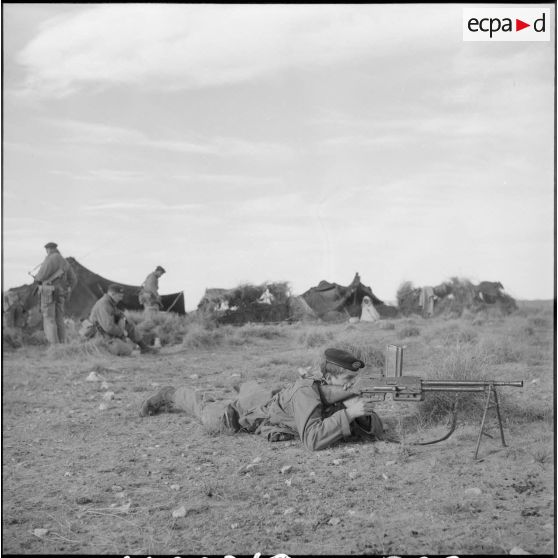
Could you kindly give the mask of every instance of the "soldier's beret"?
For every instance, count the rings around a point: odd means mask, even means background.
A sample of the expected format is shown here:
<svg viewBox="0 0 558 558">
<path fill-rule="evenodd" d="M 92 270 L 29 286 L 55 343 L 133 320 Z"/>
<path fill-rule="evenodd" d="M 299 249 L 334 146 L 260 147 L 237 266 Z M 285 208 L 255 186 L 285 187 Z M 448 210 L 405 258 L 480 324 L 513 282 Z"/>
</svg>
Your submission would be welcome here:
<svg viewBox="0 0 558 558">
<path fill-rule="evenodd" d="M 325 357 L 326 361 L 351 371 L 356 371 L 365 366 L 365 364 L 362 360 L 358 359 L 346 351 L 338 349 L 331 348 L 325 350 Z"/>
<path fill-rule="evenodd" d="M 53 242 L 48 242 L 44 247 L 48 249 L 49 248 L 57 248 L 57 244 Z"/>
<path fill-rule="evenodd" d="M 166 270 L 161 266 L 157 266 L 155 270 L 156 271 L 161 271 L 162 273 L 166 273 Z"/>
<path fill-rule="evenodd" d="M 120 285 L 115 284 L 111 284 L 110 286 L 109 284 L 108 291 L 110 292 L 124 294 L 124 288 Z"/>
</svg>

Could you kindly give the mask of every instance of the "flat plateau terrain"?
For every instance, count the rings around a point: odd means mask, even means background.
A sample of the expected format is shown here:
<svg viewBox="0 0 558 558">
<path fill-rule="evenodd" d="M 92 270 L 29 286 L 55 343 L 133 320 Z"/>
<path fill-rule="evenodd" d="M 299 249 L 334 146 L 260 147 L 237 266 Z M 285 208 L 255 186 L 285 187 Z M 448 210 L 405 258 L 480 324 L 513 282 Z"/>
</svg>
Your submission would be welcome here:
<svg viewBox="0 0 558 558">
<path fill-rule="evenodd" d="M 334 324 L 252 325 L 186 332 L 183 343 L 164 346 L 158 356 L 115 357 L 100 351 L 83 351 L 76 342 L 53 350 L 38 345 L 3 352 L 3 553 L 107 554 L 319 554 L 508 554 L 513 548 L 536 554 L 554 554 L 554 403 L 552 302 L 524 305 L 511 317 L 471 316 L 453 319 L 411 317 L 374 323 Z M 405 345 L 404 374 L 458 378 L 466 374 L 489 379 L 524 381 L 524 387 L 499 389 L 507 447 L 502 447 L 494 415 L 488 415 L 493 438 L 483 437 L 478 460 L 473 459 L 483 404 L 483 394 L 467 395 L 461 407 L 458 428 L 448 440 L 429 446 L 411 445 L 414 440 L 428 440 L 441 436 L 448 424 L 443 420 L 432 422 L 420 403 L 378 403 L 378 413 L 402 443 L 341 443 L 325 451 L 309 452 L 297 441 L 273 443 L 255 435 L 210 436 L 190 417 L 176 411 L 142 419 L 137 415 L 141 401 L 162 386 L 187 384 L 232 398 L 240 381 L 255 379 L 269 386 L 296 381 L 299 368 L 315 366 L 322 351 L 328 347 L 355 347 L 364 355 L 382 354 L 388 343 Z"/>
</svg>

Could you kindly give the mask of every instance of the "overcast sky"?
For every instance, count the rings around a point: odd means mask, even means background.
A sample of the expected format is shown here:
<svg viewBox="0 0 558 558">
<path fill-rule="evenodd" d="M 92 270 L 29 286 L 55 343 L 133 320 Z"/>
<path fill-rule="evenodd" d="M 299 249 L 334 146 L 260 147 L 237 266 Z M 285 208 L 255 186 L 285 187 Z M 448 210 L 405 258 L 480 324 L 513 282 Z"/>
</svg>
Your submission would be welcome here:
<svg viewBox="0 0 558 558">
<path fill-rule="evenodd" d="M 119 283 L 138 284 L 159 264 L 168 270 L 160 281 L 161 294 L 184 290 L 187 309 L 194 309 L 207 287 L 231 288 L 245 282 L 288 281 L 297 295 L 323 279 L 347 285 L 357 271 L 380 299 L 394 300 L 398 286 L 407 279 L 417 286 L 437 284 L 453 276 L 502 282 L 507 292 L 518 299 L 553 299 L 554 211 L 554 7 L 551 3 L 550 42 L 463 42 L 461 4 L 383 5 L 3 4 L 4 107 L 3 258 L 4 289 L 31 281 L 26 273 L 43 260 L 46 241 L 57 241 L 63 256 L 73 256 L 89 269 Z"/>
</svg>

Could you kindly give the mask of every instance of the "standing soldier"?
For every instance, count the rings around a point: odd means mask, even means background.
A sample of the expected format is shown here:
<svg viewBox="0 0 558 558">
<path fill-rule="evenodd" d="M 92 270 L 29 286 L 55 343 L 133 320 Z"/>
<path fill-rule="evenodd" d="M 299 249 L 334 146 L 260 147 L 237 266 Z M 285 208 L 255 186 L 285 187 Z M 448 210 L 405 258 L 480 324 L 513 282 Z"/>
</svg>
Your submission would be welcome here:
<svg viewBox="0 0 558 558">
<path fill-rule="evenodd" d="M 149 274 L 142 285 L 139 295 L 139 301 L 143 306 L 145 311 L 154 312 L 158 311 L 161 306 L 161 298 L 158 292 L 158 280 L 166 272 L 164 268 L 160 266 L 157 266 L 154 272 Z"/>
<path fill-rule="evenodd" d="M 49 344 L 64 343 L 66 338 L 64 319 L 64 305 L 66 300 L 77 282 L 77 277 L 72 268 L 59 251 L 56 243 L 50 242 L 45 245 L 47 255 L 34 279 L 35 283 L 39 285 L 41 312 L 43 316 L 43 325 L 46 338 Z"/>
</svg>

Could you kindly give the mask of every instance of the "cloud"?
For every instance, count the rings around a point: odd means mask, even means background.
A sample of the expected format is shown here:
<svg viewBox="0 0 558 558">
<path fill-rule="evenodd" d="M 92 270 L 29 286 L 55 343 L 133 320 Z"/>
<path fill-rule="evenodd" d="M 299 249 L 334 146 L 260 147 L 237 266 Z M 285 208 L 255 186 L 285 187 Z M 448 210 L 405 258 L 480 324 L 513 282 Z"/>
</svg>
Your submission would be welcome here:
<svg viewBox="0 0 558 558">
<path fill-rule="evenodd" d="M 281 177 L 269 176 L 258 176 L 242 174 L 229 174 L 193 173 L 191 174 L 179 174 L 169 177 L 178 181 L 209 184 L 217 184 L 235 186 L 246 186 L 251 187 L 256 186 L 277 187 L 283 184 Z"/>
<path fill-rule="evenodd" d="M 53 170 L 48 172 L 54 175 L 68 177 L 74 180 L 90 180 L 106 182 L 119 182 L 117 183 L 132 181 L 136 182 L 148 178 L 146 173 L 135 171 L 126 171 L 110 169 L 93 169 L 83 173 L 76 173 L 65 170 Z"/>
<path fill-rule="evenodd" d="M 65 144 L 119 145 L 127 147 L 139 147 L 188 154 L 209 155 L 225 157 L 253 156 L 258 157 L 290 157 L 295 151 L 290 147 L 281 143 L 260 141 L 252 141 L 236 137 L 228 137 L 218 136 L 207 138 L 152 139 L 145 133 L 133 128 L 126 128 L 90 122 L 71 120 L 64 120 L 60 121 L 48 119 L 49 123 L 62 130 L 63 135 L 60 141 Z"/>
<path fill-rule="evenodd" d="M 18 62 L 27 69 L 26 88 L 30 91 L 48 96 L 64 97 L 82 88 L 127 84 L 156 89 L 189 89 L 241 82 L 268 76 L 287 68 L 329 67 L 334 64 L 381 57 L 388 52 L 406 52 L 411 44 L 416 49 L 436 45 L 444 36 L 457 30 L 461 10 L 450 7 L 446 9 L 424 5 L 412 8 L 407 6 L 275 5 L 215 5 L 131 4 L 88 7 L 78 14 L 70 13 L 45 22 L 37 36 L 19 53 Z M 425 41 L 423 28 L 415 22 L 418 9 L 421 18 L 436 30 L 436 36 Z"/>
<path fill-rule="evenodd" d="M 150 212 L 187 211 L 194 211 L 204 207 L 200 204 L 174 204 L 170 205 L 162 202 L 160 200 L 144 198 L 145 199 L 114 201 L 102 201 L 98 203 L 87 205 L 81 208 L 81 211 L 85 211 L 91 213 L 101 213 L 113 211 L 146 211 Z"/>
</svg>

